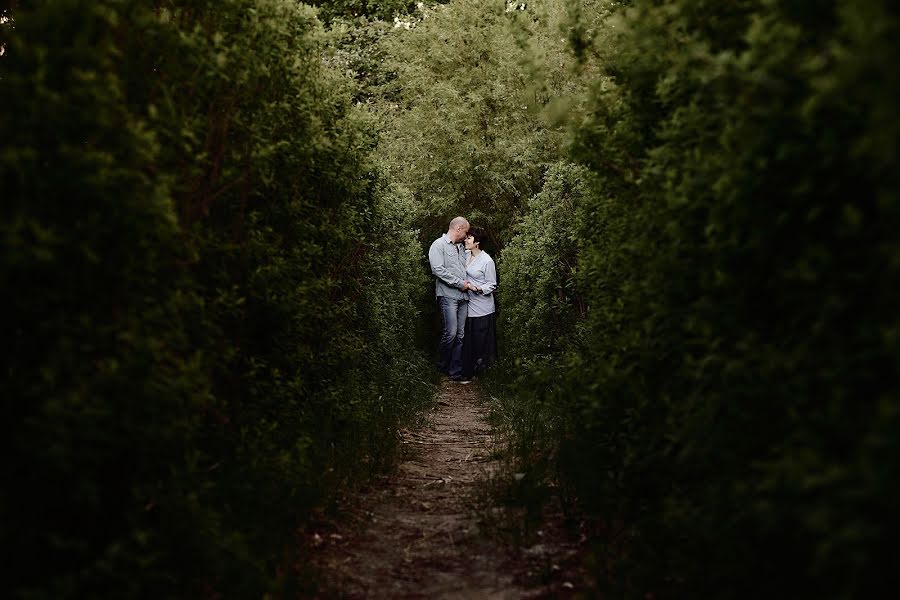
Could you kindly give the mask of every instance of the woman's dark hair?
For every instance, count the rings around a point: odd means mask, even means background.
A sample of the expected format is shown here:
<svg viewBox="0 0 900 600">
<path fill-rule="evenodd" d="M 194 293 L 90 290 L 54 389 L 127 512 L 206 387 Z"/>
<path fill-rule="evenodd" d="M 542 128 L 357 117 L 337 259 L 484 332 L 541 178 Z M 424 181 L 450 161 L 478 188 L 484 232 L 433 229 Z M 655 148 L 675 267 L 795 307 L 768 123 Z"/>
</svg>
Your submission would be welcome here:
<svg viewBox="0 0 900 600">
<path fill-rule="evenodd" d="M 488 237 L 485 230 L 480 227 L 470 227 L 467 234 L 474 238 L 474 242 L 478 243 L 479 249 L 484 250 L 485 245 L 484 242 L 488 241 Z"/>
</svg>

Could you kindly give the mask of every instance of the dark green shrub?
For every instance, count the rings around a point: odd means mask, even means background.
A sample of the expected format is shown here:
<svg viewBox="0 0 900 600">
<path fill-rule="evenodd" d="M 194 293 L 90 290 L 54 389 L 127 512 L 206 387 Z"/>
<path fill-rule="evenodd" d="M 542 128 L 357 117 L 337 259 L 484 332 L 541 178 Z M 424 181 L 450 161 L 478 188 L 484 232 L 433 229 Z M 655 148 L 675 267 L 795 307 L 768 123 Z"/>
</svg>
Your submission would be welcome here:
<svg viewBox="0 0 900 600">
<path fill-rule="evenodd" d="M 381 242 L 399 212 L 379 192 L 367 158 L 373 142 L 350 104 L 353 89 L 322 62 L 322 31 L 311 9 L 287 0 L 172 1 L 149 6 L 124 0 L 59 0 L 19 8 L 0 69 L 7 109 L 0 117 L 2 205 L 2 287 L 16 292 L 3 319 L 5 371 L 1 388 L 9 410 L 3 449 L 14 467 L 1 501 L 3 547 L 14 548 L 15 560 L 7 588 L 14 597 L 172 597 L 223 594 L 258 597 L 268 590 L 290 595 L 315 583 L 292 580 L 298 563 L 294 534 L 309 512 L 341 487 L 390 461 L 398 422 L 430 397 L 412 309 L 402 302 L 378 303 L 388 293 L 403 299 L 423 288 L 410 231 Z M 386 281 L 386 251 L 400 280 Z"/>
<path fill-rule="evenodd" d="M 185 322 L 199 307 L 183 265 L 190 256 L 181 240 L 168 180 L 152 176 L 160 145 L 144 123 L 127 109 L 116 57 L 116 12 L 94 2 L 36 3 L 16 15 L 16 29 L 0 65 L 5 109 L 0 116 L 2 202 L 0 279 L 9 299 L 2 318 L 4 371 L 0 391 L 5 405 L 3 452 L 8 469 L 0 508 L 3 545 L 8 551 L 6 590 L 17 597 L 130 596 L 167 592 L 176 559 L 189 569 L 205 559 L 193 555 L 207 517 L 192 501 L 188 488 L 202 489 L 206 477 L 193 462 L 196 427 L 212 404 L 198 349 Z M 134 581 L 133 574 L 146 570 L 143 580 Z M 198 528 L 184 529 L 194 519 Z"/>
<path fill-rule="evenodd" d="M 896 496 L 897 435 L 898 384 L 894 279 L 898 265 L 896 139 L 883 132 L 897 132 L 898 89 L 883 58 L 896 50 L 897 15 L 883 2 L 844 2 L 806 11 L 804 5 L 745 2 L 727 6 L 705 2 L 636 3 L 623 22 L 629 26 L 613 51 L 602 54 L 619 87 L 597 92 L 595 115 L 579 135 L 581 156 L 601 177 L 596 201 L 587 207 L 585 239 L 591 240 L 580 263 L 590 333 L 569 390 L 571 417 L 563 464 L 581 484 L 582 497 L 604 515 L 623 518 L 632 535 L 615 584 L 635 598 L 648 590 L 684 597 L 859 597 L 892 579 L 890 541 L 898 525 L 885 499 Z M 623 157 L 633 161 L 636 178 L 604 166 Z M 878 28 L 864 32 L 860 22 L 879 22 Z"/>
<path fill-rule="evenodd" d="M 576 296 L 588 306 L 574 353 L 550 352 L 545 361 L 566 365 L 551 378 L 543 368 L 519 383 L 524 403 L 542 412 L 524 424 L 520 436 L 533 436 L 532 422 L 550 423 L 557 434 L 538 452 L 524 444 L 525 458 L 553 454 L 564 484 L 597 522 L 595 562 L 602 587 L 617 597 L 645 597 L 646 593 L 685 598 L 860 597 L 895 583 L 893 539 L 899 526 L 890 504 L 898 495 L 900 389 L 897 356 L 898 191 L 897 150 L 900 92 L 886 57 L 897 54 L 898 14 L 887 2 L 872 0 L 822 3 L 748 1 L 724 4 L 695 0 L 621 3 L 610 21 L 592 20 L 608 6 L 583 6 L 584 23 L 572 30 L 589 60 L 601 67 L 588 116 L 576 124 L 574 153 L 596 176 L 595 192 L 579 206 Z M 543 306 L 540 296 L 523 298 L 522 314 Z M 518 350 L 527 355 L 527 334 Z"/>
</svg>

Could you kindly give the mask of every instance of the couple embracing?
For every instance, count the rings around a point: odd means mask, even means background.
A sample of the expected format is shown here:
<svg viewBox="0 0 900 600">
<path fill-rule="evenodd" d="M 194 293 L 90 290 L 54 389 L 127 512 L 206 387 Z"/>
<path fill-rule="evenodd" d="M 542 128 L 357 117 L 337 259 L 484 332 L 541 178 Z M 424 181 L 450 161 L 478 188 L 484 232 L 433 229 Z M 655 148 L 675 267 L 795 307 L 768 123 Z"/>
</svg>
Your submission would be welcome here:
<svg viewBox="0 0 900 600">
<path fill-rule="evenodd" d="M 450 223 L 447 232 L 432 243 L 428 254 L 431 270 L 436 278 L 436 295 L 442 318 L 442 329 L 440 343 L 440 369 L 454 381 L 467 384 L 472 377 L 491 364 L 496 354 L 495 305 L 493 293 L 497 285 L 496 267 L 492 259 L 482 248 L 487 236 L 482 228 L 474 227 L 463 217 L 456 217 Z"/>
</svg>

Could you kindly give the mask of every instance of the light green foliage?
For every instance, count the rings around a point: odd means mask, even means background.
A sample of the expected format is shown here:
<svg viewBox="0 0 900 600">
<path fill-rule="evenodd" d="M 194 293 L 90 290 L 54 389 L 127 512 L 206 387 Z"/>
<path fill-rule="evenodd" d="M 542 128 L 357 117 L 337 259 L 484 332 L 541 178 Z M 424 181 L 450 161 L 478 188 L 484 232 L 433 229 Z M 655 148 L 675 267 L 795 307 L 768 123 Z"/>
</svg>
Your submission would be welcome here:
<svg viewBox="0 0 900 600">
<path fill-rule="evenodd" d="M 541 192 L 546 178 L 558 179 L 553 166 L 562 158 L 564 133 L 557 124 L 565 114 L 583 105 L 583 98 L 570 99 L 568 95 L 586 88 L 580 80 L 568 76 L 575 68 L 590 71 L 569 54 L 561 27 L 567 17 L 565 8 L 553 2 L 539 3 L 523 11 L 508 3 L 479 1 L 420 7 L 395 23 L 335 21 L 331 34 L 334 64 L 360 82 L 360 93 L 355 99 L 372 114 L 372 128 L 378 130 L 378 168 L 381 179 L 390 182 L 391 193 L 404 197 L 409 226 L 424 247 L 446 228 L 448 220 L 459 213 L 488 230 L 491 240 L 489 249 L 503 270 L 501 253 L 514 233 L 517 222 L 529 213 L 528 199 Z M 433 316 L 433 302 L 426 298 L 421 310 Z M 419 248 L 420 270 L 425 271 L 424 248 Z M 505 284 L 501 282 L 500 303 Z"/>
<path fill-rule="evenodd" d="M 412 198 L 408 191 L 393 185 L 381 185 L 376 195 L 378 212 L 371 229 L 374 237 L 368 258 L 369 267 L 366 300 L 371 320 L 369 325 L 376 339 L 372 341 L 372 347 L 383 349 L 383 359 L 387 364 L 382 365 L 381 375 L 388 390 L 397 395 L 408 393 L 412 390 L 428 391 L 430 385 L 423 380 L 427 371 L 420 358 L 410 347 L 421 348 L 432 345 L 433 339 L 425 339 L 427 322 L 426 311 L 433 303 L 433 285 L 422 269 L 421 247 L 418 240 L 418 231 L 415 227 Z"/>
<path fill-rule="evenodd" d="M 549 390 L 556 389 L 566 353 L 578 348 L 578 326 L 587 308 L 577 288 L 579 246 L 577 212 L 590 192 L 589 176 L 585 168 L 569 163 L 561 162 L 550 166 L 546 174 L 543 189 L 528 201 L 528 209 L 503 252 L 499 268 L 500 289 L 498 293 L 500 361 L 494 366 L 486 383 L 493 402 L 491 414 L 496 428 L 509 440 L 512 451 L 508 457 L 507 473 L 520 472 L 520 480 L 504 493 L 525 508 L 526 518 L 540 520 L 542 505 L 551 493 L 548 483 L 556 479 L 555 439 L 563 431 L 560 426 L 565 420 L 558 407 L 550 405 Z"/>
<path fill-rule="evenodd" d="M 576 264 L 578 248 L 577 223 L 573 217 L 587 192 L 587 175 L 584 169 L 574 165 L 562 163 L 552 166 L 547 172 L 543 189 L 528 201 L 528 211 L 519 225 L 516 234 L 504 250 L 499 276 L 502 283 L 503 308 L 501 318 L 505 355 L 522 363 L 548 356 L 556 359 L 574 344 L 576 319 L 586 310 L 576 290 Z"/>
<path fill-rule="evenodd" d="M 378 150 L 384 173 L 410 190 L 415 199 L 425 242 L 443 229 L 449 217 L 462 213 L 472 222 L 488 227 L 500 248 L 504 245 L 520 215 L 525 212 L 527 199 L 542 189 L 544 170 L 561 155 L 561 133 L 549 126 L 541 115 L 544 107 L 563 92 L 558 81 L 533 75 L 546 71 L 533 65 L 552 65 L 552 71 L 564 71 L 575 61 L 565 55 L 564 41 L 558 35 L 558 16 L 533 6 L 528 14 L 511 10 L 500 0 L 451 3 L 416 13 L 415 28 L 397 28 L 384 40 L 390 63 L 388 69 L 396 73 L 392 84 L 384 85 L 380 113 L 386 124 Z M 540 38 L 548 43 L 533 43 Z"/>
<path fill-rule="evenodd" d="M 394 28 L 391 23 L 383 21 L 357 21 L 342 19 L 332 21 L 328 34 L 329 52 L 326 59 L 338 71 L 352 78 L 356 83 L 354 98 L 355 103 L 371 104 L 379 99 L 385 86 L 389 86 L 396 74 L 391 72 L 386 62 L 388 57 L 383 39 L 391 34 Z"/>
</svg>

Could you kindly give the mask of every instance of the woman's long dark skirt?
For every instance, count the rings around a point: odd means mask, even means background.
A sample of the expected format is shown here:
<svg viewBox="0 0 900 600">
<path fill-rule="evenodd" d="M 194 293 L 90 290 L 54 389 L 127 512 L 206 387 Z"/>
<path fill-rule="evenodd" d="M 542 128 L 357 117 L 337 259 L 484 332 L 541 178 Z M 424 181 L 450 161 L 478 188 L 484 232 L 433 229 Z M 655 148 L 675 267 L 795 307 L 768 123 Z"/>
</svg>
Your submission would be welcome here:
<svg viewBox="0 0 900 600">
<path fill-rule="evenodd" d="M 480 373 L 492 364 L 497 354 L 495 313 L 480 317 L 470 317 L 466 319 L 465 331 L 463 341 L 463 375 L 469 378 Z"/>
</svg>

